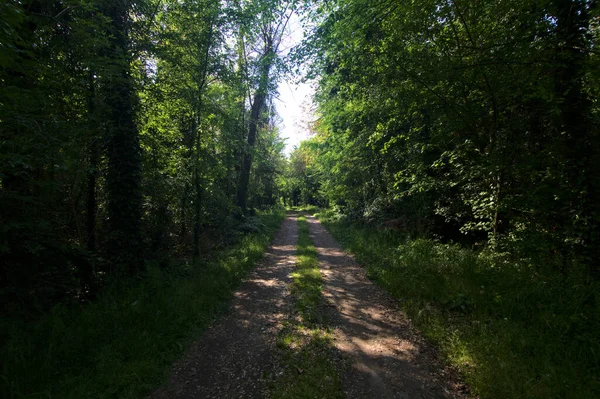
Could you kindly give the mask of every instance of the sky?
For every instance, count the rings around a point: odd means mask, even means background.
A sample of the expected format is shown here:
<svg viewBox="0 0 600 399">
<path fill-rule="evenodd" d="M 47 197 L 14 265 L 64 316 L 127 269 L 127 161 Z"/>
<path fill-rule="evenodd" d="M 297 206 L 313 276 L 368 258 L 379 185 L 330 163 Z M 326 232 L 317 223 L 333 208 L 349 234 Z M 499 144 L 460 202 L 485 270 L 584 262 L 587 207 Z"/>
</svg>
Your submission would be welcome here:
<svg viewBox="0 0 600 399">
<path fill-rule="evenodd" d="M 312 96 L 314 91 L 309 83 L 295 83 L 290 79 L 283 78 L 278 87 L 279 94 L 274 101 L 275 107 L 282 121 L 279 126 L 281 136 L 286 139 L 285 152 L 288 156 L 296 145 L 309 137 L 307 122 L 312 119 L 309 110 L 312 109 Z M 285 51 L 300 43 L 303 37 L 303 30 L 297 16 L 295 15 L 290 19 L 289 32 L 282 42 L 282 46 Z"/>
<path fill-rule="evenodd" d="M 313 90 L 310 85 L 306 83 L 294 84 L 290 82 L 282 81 L 278 87 L 279 95 L 275 101 L 275 105 L 277 112 L 282 119 L 280 126 L 280 134 L 286 141 L 285 152 L 288 156 L 295 146 L 309 137 L 307 123 L 311 118 L 308 110 L 311 108 Z"/>
</svg>

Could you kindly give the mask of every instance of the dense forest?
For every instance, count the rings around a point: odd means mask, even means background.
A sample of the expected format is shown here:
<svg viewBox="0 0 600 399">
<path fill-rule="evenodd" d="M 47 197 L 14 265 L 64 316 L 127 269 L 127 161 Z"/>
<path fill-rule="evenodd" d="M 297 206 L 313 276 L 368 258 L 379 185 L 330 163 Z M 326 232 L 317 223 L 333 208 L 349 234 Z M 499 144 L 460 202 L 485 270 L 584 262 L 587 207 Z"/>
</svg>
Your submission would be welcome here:
<svg viewBox="0 0 600 399">
<path fill-rule="evenodd" d="M 252 208 L 269 206 L 277 203 L 276 172 L 283 166 L 283 143 L 271 122 L 275 76 L 280 72 L 278 49 L 291 13 L 291 5 L 263 1 L 246 4 L 226 4 L 219 1 L 74 1 L 6 1 L 2 6 L 1 94 L 2 166 L 1 172 L 2 270 L 2 299 L 11 303 L 53 303 L 59 300 L 90 297 L 112 276 L 137 277 L 144 270 L 144 260 L 175 253 L 199 256 L 212 243 L 222 243 L 236 223 Z"/>
<path fill-rule="evenodd" d="M 593 1 L 549 1 L 422 1 L 411 3 L 346 1 L 327 6 L 322 20 L 297 56 L 312 63 L 311 75 L 318 78 L 318 116 L 312 127 L 316 134 L 291 155 L 290 190 L 300 202 L 333 207 L 347 217 L 369 221 L 390 222 L 416 236 L 430 235 L 446 240 L 516 252 L 540 266 L 568 274 L 583 268 L 597 275 L 600 244 L 599 201 L 600 170 L 598 105 L 600 60 L 595 45 L 600 34 L 598 12 Z"/>
<path fill-rule="evenodd" d="M 293 202 L 329 208 L 319 216 L 334 235 L 368 269 L 370 277 L 390 291 L 428 338 L 441 347 L 449 362 L 459 367 L 481 397 L 598 397 L 600 390 L 598 377 L 600 330 L 599 266 L 600 252 L 600 58 L 597 47 L 600 31 L 600 11 L 595 0 L 458 1 L 349 1 L 322 2 L 311 14 L 319 22 L 311 26 L 303 46 L 295 51 L 295 58 L 309 64 L 308 76 L 318 82 L 315 100 L 317 111 L 311 127 L 313 135 L 290 154 L 283 190 Z"/>
<path fill-rule="evenodd" d="M 577 378 L 578 366 L 598 370 L 600 314 L 597 291 L 600 272 L 600 58 L 600 11 L 595 0 L 379 0 L 282 1 L 278 0 L 10 0 L 0 3 L 0 294 L 5 356 L 15 358 L 4 365 L 1 386 L 16 397 L 33 393 L 24 376 L 29 366 L 22 351 L 45 345 L 45 337 L 36 344 L 15 344 L 42 318 L 90 307 L 104 295 L 129 297 L 128 290 L 160 275 L 185 277 L 192 273 L 184 265 L 213 257 L 252 234 L 271 234 L 279 219 L 267 219 L 277 207 L 307 205 L 322 207 L 333 229 L 351 225 L 442 248 L 455 248 L 486 257 L 485 284 L 502 284 L 518 293 L 511 304 L 532 300 L 538 307 L 539 317 L 569 345 L 569 357 L 586 359 L 571 370 L 581 384 L 599 389 L 600 381 L 590 373 Z M 316 89 L 310 139 L 303 142 L 286 157 L 275 107 L 278 81 L 293 77 L 314 82 Z M 292 17 L 300 19 L 305 39 L 291 51 L 284 46 Z M 473 311 L 477 301 L 464 294 L 440 301 L 451 310 Z M 536 393 L 539 397 L 582 393 L 566 386 Z M 44 377 L 53 376 L 48 353 Z M 215 277 L 200 266 L 199 279 Z M 21 378 L 9 377 L 11 368 L 21 370 Z M 503 310 L 493 316 L 500 320 L 513 311 Z M 440 261 L 439 275 L 452 257 Z M 372 253 L 364 259 L 387 261 Z M 501 306 L 499 287 L 494 306 Z M 471 290 L 483 293 L 478 281 Z M 531 385 L 544 381 L 538 374 Z M 424 283 L 413 275 L 414 286 Z"/>
</svg>

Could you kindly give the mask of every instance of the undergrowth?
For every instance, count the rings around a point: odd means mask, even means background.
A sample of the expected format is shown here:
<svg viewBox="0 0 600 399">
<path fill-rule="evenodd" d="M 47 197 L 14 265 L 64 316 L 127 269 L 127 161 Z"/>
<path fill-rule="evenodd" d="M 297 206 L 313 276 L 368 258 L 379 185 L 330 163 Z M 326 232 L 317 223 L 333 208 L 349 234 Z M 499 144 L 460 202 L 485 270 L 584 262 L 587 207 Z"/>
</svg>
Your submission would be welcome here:
<svg viewBox="0 0 600 399">
<path fill-rule="evenodd" d="M 2 374 L 0 384 L 3 398 L 141 398 L 164 381 L 172 364 L 188 346 L 216 317 L 227 310 L 232 291 L 251 267 L 260 259 L 278 228 L 284 215 L 281 210 L 257 216 L 256 229 L 243 237 L 238 243 L 215 254 L 211 259 L 195 262 L 173 262 L 167 268 L 149 264 L 146 277 L 140 282 L 116 283 L 108 289 L 95 301 L 79 308 L 56 306 L 46 316 L 33 320 L 0 319 Z"/>
<path fill-rule="evenodd" d="M 475 251 L 424 239 L 410 240 L 398 233 L 339 221 L 329 211 L 318 215 L 328 229 L 345 248 L 355 255 L 358 262 L 367 268 L 370 277 L 392 294 L 420 330 L 439 347 L 448 361 L 459 368 L 475 393 L 483 398 L 600 398 L 600 282 L 581 276 L 566 276 L 556 272 L 540 272 L 543 268 L 512 259 L 509 254 L 498 254 L 491 251 Z"/>
<path fill-rule="evenodd" d="M 293 279 L 291 290 L 295 303 L 295 317 L 287 321 L 278 335 L 277 342 L 280 354 L 282 370 L 280 375 L 275 376 L 276 380 L 272 392 L 273 398 L 344 398 L 340 377 L 334 362 L 333 339 L 331 332 L 327 327 L 323 311 L 322 278 L 318 267 L 317 252 L 310 239 L 308 224 L 304 216 L 298 219 L 299 232 L 296 269 L 292 275 Z"/>
</svg>

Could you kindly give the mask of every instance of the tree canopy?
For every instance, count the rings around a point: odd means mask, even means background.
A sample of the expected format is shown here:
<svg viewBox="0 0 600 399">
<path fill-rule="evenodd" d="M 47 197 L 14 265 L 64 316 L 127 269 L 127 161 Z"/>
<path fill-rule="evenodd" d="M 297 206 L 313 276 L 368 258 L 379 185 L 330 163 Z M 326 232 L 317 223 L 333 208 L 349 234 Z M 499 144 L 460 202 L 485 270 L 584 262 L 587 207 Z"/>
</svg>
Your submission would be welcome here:
<svg viewBox="0 0 600 399">
<path fill-rule="evenodd" d="M 0 292 L 3 345 L 0 349 L 8 357 L 0 383 L 12 396 L 51 395 L 54 391 L 35 392 L 31 363 L 39 362 L 44 387 L 56 376 L 56 368 L 72 359 L 71 370 L 97 361 L 110 368 L 110 360 L 80 356 L 78 349 L 102 335 L 106 314 L 125 315 L 143 327 L 149 318 L 163 354 L 189 337 L 177 329 L 206 325 L 248 269 L 260 256 L 284 215 L 281 207 L 314 206 L 328 209 L 321 213 L 340 237 L 348 237 L 370 273 L 412 307 L 416 318 L 432 315 L 431 330 L 442 331 L 437 319 L 451 327 L 440 341 L 456 339 L 460 331 L 494 340 L 499 336 L 487 333 L 517 325 L 498 342 L 518 348 L 505 355 L 512 393 L 567 397 L 598 389 L 598 297 L 600 246 L 600 13 L 596 0 L 61 0 L 7 0 L 0 2 Z M 308 126 L 312 135 L 287 155 L 276 108 L 278 81 L 294 77 L 315 82 L 314 117 Z M 560 370 L 555 352 L 543 359 L 544 371 L 532 361 L 516 383 L 518 356 L 532 358 L 553 348 L 569 351 L 569 362 Z M 294 14 L 302 21 L 304 39 L 290 51 L 286 48 Z M 133 358 L 126 347 L 141 331 L 132 333 L 112 355 Z M 155 299 L 160 306 L 137 311 L 138 296 Z M 487 341 L 482 346 L 491 369 L 498 360 Z M 586 390 L 574 390 L 563 380 L 562 369 Z M 65 357 L 52 357 L 56 348 L 47 342 L 64 342 Z M 170 313 L 168 328 L 161 329 L 158 313 Z M 9 377 L 9 368 L 17 369 L 24 379 Z M 89 316 L 100 302 L 105 310 Z M 267 215 L 260 211 L 276 207 L 278 211 Z M 533 302 L 519 309 L 524 297 Z M 149 350 L 141 340 L 136 350 Z M 163 342 L 164 330 L 174 335 Z"/>
<path fill-rule="evenodd" d="M 112 276 L 137 277 L 143 273 L 145 260 L 172 254 L 199 256 L 205 251 L 228 240 L 252 208 L 274 206 L 279 197 L 276 181 L 283 169 L 283 145 L 273 121 L 272 101 L 281 64 L 278 47 L 295 3 L 265 0 L 247 2 L 204 0 L 175 1 L 167 0 L 112 1 L 67 0 L 39 1 L 8 1 L 1 4 L 0 86 L 0 208 L 2 268 L 1 295 L 11 303 L 30 302 L 53 303 L 60 298 L 90 297 Z"/>
<path fill-rule="evenodd" d="M 598 12 L 595 2 L 574 0 L 469 2 L 424 0 L 415 2 L 342 0 L 315 4 L 308 24 L 313 30 L 295 56 L 311 65 L 310 76 L 318 77 L 317 114 L 313 128 L 315 136 L 292 154 L 293 182 L 301 182 L 305 203 L 331 204 L 348 217 L 368 221 L 398 220 L 409 233 L 480 245 L 488 243 L 500 250 L 508 249 L 558 268 L 585 266 L 597 274 L 599 227 L 598 191 L 600 175 L 597 66 Z M 304 160 L 301 168 L 296 166 L 298 158 Z"/>
</svg>

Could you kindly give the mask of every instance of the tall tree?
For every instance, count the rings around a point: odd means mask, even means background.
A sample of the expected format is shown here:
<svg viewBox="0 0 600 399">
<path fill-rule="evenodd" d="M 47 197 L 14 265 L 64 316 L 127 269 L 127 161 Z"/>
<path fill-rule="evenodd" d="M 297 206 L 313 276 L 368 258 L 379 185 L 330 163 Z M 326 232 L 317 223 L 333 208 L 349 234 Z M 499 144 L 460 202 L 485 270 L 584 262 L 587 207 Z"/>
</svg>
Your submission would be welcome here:
<svg viewBox="0 0 600 399">
<path fill-rule="evenodd" d="M 593 95 L 598 85 L 591 79 L 595 29 L 589 20 L 596 11 L 593 1 L 498 1 L 480 2 L 427 0 L 416 3 L 379 2 L 373 6 L 362 0 L 342 0 L 315 7 L 314 32 L 297 54 L 312 60 L 313 74 L 320 76 L 317 100 L 319 104 L 320 164 L 328 165 L 321 186 L 329 199 L 347 214 L 371 220 L 401 216 L 408 228 L 449 239 L 488 243 L 523 253 L 535 253 L 554 260 L 545 263 L 564 269 L 566 264 L 590 263 L 598 235 L 597 187 L 598 133 Z"/>
<path fill-rule="evenodd" d="M 249 35 L 257 36 L 249 38 L 258 42 L 259 48 L 256 63 L 256 81 L 252 98 L 249 118 L 247 138 L 247 148 L 243 152 L 236 195 L 236 203 L 245 214 L 247 210 L 248 190 L 252 165 L 252 151 L 256 141 L 262 114 L 265 110 L 270 88 L 272 91 L 273 81 L 272 69 L 276 63 L 280 45 L 286 31 L 290 19 L 294 11 L 294 2 L 267 1 L 260 0 L 252 3 L 249 8 L 253 15 L 257 16 L 259 29 L 255 32 L 249 31 Z M 246 31 L 240 30 L 241 40 L 245 41 Z"/>
<path fill-rule="evenodd" d="M 132 53 L 129 36 L 132 24 L 131 15 L 131 3 L 123 0 L 103 2 L 100 7 L 102 14 L 110 21 L 106 28 L 105 34 L 109 39 L 106 55 L 108 60 L 105 69 L 100 72 L 108 114 L 107 139 L 107 149 L 108 171 L 107 175 L 108 213 L 110 228 L 108 250 L 112 260 L 130 275 L 135 275 L 141 269 L 141 214 L 142 210 L 141 183 L 141 153 L 138 132 L 134 117 L 135 107 L 137 103 L 131 71 Z"/>
<path fill-rule="evenodd" d="M 555 86 L 555 96 L 560 113 L 556 122 L 560 135 L 561 152 L 565 163 L 565 179 L 568 202 L 565 217 L 566 228 L 580 240 L 581 247 L 594 273 L 600 271 L 596 262 L 600 245 L 600 207 L 597 201 L 600 183 L 599 129 L 593 124 L 593 101 L 586 92 L 585 80 L 592 44 L 590 40 L 590 13 L 595 4 L 588 1 L 578 0 L 553 0 L 553 5 L 556 18 L 555 58 L 554 62 Z"/>
</svg>

